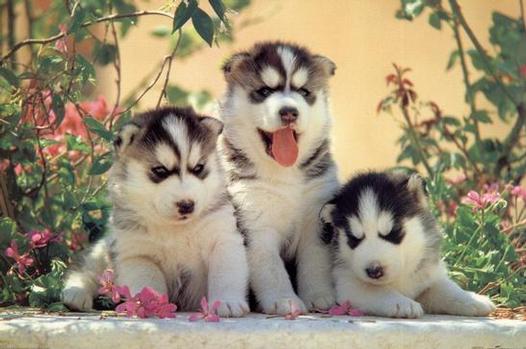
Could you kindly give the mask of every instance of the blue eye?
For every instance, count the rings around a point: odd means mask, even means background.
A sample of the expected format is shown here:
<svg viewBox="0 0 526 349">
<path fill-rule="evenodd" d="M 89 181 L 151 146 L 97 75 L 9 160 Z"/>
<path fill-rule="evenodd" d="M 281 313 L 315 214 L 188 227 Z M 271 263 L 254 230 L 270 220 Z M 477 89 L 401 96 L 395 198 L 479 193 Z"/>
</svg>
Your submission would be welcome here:
<svg viewBox="0 0 526 349">
<path fill-rule="evenodd" d="M 204 165 L 200 164 L 198 164 L 190 171 L 194 174 L 199 175 L 204 169 Z"/>
<path fill-rule="evenodd" d="M 263 97 L 268 97 L 271 93 L 272 95 L 273 90 L 268 87 L 262 87 L 256 91 L 256 93 Z"/>
</svg>

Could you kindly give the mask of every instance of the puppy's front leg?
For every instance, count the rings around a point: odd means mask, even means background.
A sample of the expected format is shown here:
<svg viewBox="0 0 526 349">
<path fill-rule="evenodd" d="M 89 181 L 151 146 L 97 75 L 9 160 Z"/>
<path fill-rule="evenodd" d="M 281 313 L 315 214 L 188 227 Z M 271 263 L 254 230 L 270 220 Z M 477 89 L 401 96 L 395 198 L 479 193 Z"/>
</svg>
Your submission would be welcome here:
<svg viewBox="0 0 526 349">
<path fill-rule="evenodd" d="M 248 267 L 245 249 L 240 235 L 231 237 L 224 241 L 219 241 L 214 245 L 209 257 L 208 290 L 208 297 L 211 302 L 218 300 L 222 302 L 217 312 L 220 316 L 235 317 L 239 317 L 244 315 L 249 312 L 249 307 L 246 299 L 247 295 L 248 281 Z"/>
<path fill-rule="evenodd" d="M 284 315 L 288 313 L 292 310 L 298 310 L 302 312 L 306 312 L 305 306 L 299 297 L 295 294 L 289 277 L 280 254 L 281 239 L 278 233 L 272 229 L 261 230 L 257 231 L 251 231 L 249 235 L 247 252 L 248 256 L 250 275 L 250 282 L 256 296 L 257 300 L 263 311 L 268 314 L 275 314 Z"/>
<path fill-rule="evenodd" d="M 330 251 L 322 242 L 319 237 L 321 228 L 317 219 L 304 226 L 303 234 L 301 238 L 297 253 L 298 261 L 298 271 L 297 275 L 298 283 L 298 294 L 305 304 L 310 310 L 320 309 L 325 310 L 331 307 L 335 302 L 335 297 L 331 271 Z"/>
<path fill-rule="evenodd" d="M 488 297 L 471 292 L 462 289 L 445 275 L 444 275 L 433 284 L 418 297 L 418 301 L 423 305 L 426 313 L 445 314 L 469 316 L 486 316 L 494 310 L 495 306 Z"/>
<path fill-rule="evenodd" d="M 162 294 L 167 294 L 168 292 L 166 280 L 163 273 L 158 264 L 158 263 L 149 256 L 128 256 L 120 258 L 116 263 L 117 284 L 128 286 L 132 296 L 141 291 L 145 287 L 150 287 Z"/>
<path fill-rule="evenodd" d="M 335 272 L 336 280 L 336 290 L 338 303 L 342 304 L 346 302 L 350 302 L 352 306 L 357 308 L 369 315 L 402 318 L 417 318 L 423 316 L 424 312 L 420 304 L 394 290 L 379 286 L 369 285 L 364 283 L 358 279 L 347 275 L 338 275 L 338 271 Z"/>
</svg>

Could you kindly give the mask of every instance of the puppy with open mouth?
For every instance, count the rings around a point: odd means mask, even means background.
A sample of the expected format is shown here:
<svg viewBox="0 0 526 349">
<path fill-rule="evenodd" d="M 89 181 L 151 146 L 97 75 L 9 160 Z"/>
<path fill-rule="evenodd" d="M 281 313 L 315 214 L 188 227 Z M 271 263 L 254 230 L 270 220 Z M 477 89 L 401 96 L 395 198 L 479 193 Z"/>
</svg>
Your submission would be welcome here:
<svg viewBox="0 0 526 349">
<path fill-rule="evenodd" d="M 335 70 L 335 64 L 326 57 L 313 54 L 304 47 L 281 42 L 256 43 L 250 50 L 234 54 L 222 68 L 229 88 L 221 105 L 221 117 L 225 125 L 222 149 L 229 182 L 228 186 L 236 211 L 239 228 L 245 236 L 250 273 L 250 283 L 260 307 L 267 314 L 286 314 L 291 310 L 326 309 L 334 303 L 334 294 L 331 282 L 329 256 L 319 237 L 320 226 L 318 216 L 321 207 L 338 189 L 337 170 L 329 150 L 329 135 L 331 120 L 328 99 L 328 83 Z M 297 297 L 284 265 L 289 259 L 297 262 Z"/>
</svg>

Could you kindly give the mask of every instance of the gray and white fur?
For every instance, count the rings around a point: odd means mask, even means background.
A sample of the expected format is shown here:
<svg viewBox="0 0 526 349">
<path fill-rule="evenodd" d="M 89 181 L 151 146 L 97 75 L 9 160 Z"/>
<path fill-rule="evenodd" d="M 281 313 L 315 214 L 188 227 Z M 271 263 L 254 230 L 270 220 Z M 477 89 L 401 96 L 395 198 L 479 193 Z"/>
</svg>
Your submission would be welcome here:
<svg viewBox="0 0 526 349">
<path fill-rule="evenodd" d="M 342 304 L 348 301 L 355 307 L 370 315 L 412 318 L 421 317 L 424 313 L 447 314 L 470 316 L 485 316 L 496 308 L 487 297 L 463 290 L 449 278 L 445 264 L 441 259 L 440 250 L 442 235 L 435 219 L 429 208 L 422 181 L 418 175 L 409 176 L 399 173 L 383 173 L 371 172 L 356 176 L 343 187 L 335 198 L 325 205 L 320 215 L 325 227 L 323 238 L 330 246 L 333 252 L 334 264 L 333 272 L 338 303 Z"/>
<path fill-rule="evenodd" d="M 222 122 L 214 118 L 197 115 L 192 109 L 164 108 L 139 115 L 129 124 L 124 127 L 115 143 L 115 161 L 110 172 L 109 187 L 113 208 L 108 235 L 93 246 L 85 256 L 80 268 L 71 271 L 66 277 L 63 299 L 66 304 L 74 309 L 87 310 L 92 308 L 93 298 L 97 292 L 97 277 L 108 267 L 112 267 L 116 274 L 116 283 L 128 286 L 133 295 L 147 285 L 162 293 L 167 293 L 180 310 L 198 310 L 200 300 L 204 295 L 211 301 L 220 300 L 221 305 L 217 312 L 223 316 L 241 316 L 249 311 L 246 299 L 248 283 L 248 268 L 242 236 L 237 229 L 234 210 L 226 190 L 225 175 L 217 155 L 216 141 L 223 128 Z"/>
<path fill-rule="evenodd" d="M 337 169 L 331 155 L 329 137 L 331 123 L 328 83 L 335 70 L 335 65 L 328 58 L 310 53 L 306 48 L 282 42 L 257 43 L 249 50 L 235 54 L 226 63 L 223 68 L 228 87 L 226 95 L 221 105 L 221 117 L 225 125 L 222 147 L 229 182 L 228 187 L 236 209 L 239 228 L 245 236 L 250 274 L 250 283 L 262 311 L 269 314 L 285 314 L 295 309 L 305 312 L 309 309 L 328 309 L 335 301 L 330 271 L 330 255 L 319 238 L 320 226 L 318 216 L 322 205 L 330 199 L 338 188 Z M 295 259 L 297 264 L 297 296 L 284 266 L 284 260 Z"/>
</svg>

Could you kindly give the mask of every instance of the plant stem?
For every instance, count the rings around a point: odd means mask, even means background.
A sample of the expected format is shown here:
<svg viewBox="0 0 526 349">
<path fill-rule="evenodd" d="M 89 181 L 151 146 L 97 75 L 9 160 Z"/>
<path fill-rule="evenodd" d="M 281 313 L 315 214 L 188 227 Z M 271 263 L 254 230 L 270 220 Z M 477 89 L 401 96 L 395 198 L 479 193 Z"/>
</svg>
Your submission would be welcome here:
<svg viewBox="0 0 526 349">
<path fill-rule="evenodd" d="M 7 42 L 10 52 L 16 48 L 15 39 L 15 27 L 16 17 L 14 9 L 15 5 L 15 0 L 7 0 Z M 11 61 L 11 69 L 14 70 L 16 69 L 15 61 L 16 63 L 16 56 L 13 56 L 13 59 Z M 3 63 L 4 59 L 0 60 L 0 65 Z M 14 53 L 16 51 L 13 51 L 13 55 Z M 10 57 L 5 57 L 8 58 Z"/>
<path fill-rule="evenodd" d="M 99 18 L 94 20 L 83 23 L 81 27 L 85 28 L 98 23 L 120 19 L 127 18 L 131 18 L 149 15 L 155 15 L 167 17 L 173 19 L 173 15 L 162 11 L 139 11 L 135 12 L 126 14 L 115 14 L 104 17 Z M 27 39 L 22 41 L 15 44 L 13 38 L 13 45 L 10 45 L 10 49 L 6 55 L 4 55 L 0 61 L 0 65 L 1 65 L 21 48 L 28 45 L 41 44 L 47 44 L 55 41 L 65 36 L 70 34 L 69 30 L 68 32 L 58 34 L 47 38 L 41 39 Z M 8 3 L 9 4 L 12 0 L 9 0 Z"/>
<path fill-rule="evenodd" d="M 476 107 L 473 93 L 472 93 L 470 80 L 469 77 L 469 72 L 467 66 L 464 49 L 461 37 L 458 28 L 458 22 L 456 19 L 452 27 L 453 29 L 455 40 L 457 44 L 460 60 L 463 76 L 464 83 L 466 88 L 466 96 L 470 109 L 472 116 L 476 111 Z M 475 128 L 475 138 L 478 145 L 480 141 L 480 131 L 479 124 L 477 119 L 473 119 Z"/>
<path fill-rule="evenodd" d="M 180 45 L 182 37 L 182 31 L 180 28 L 178 31 L 178 39 L 174 48 L 170 55 L 167 57 L 168 61 L 168 64 L 167 71 L 162 90 L 157 103 L 156 107 L 159 108 L 160 105 L 162 100 L 163 96 L 166 96 L 166 90 L 169 79 L 171 68 L 172 63 L 176 53 Z"/>
<path fill-rule="evenodd" d="M 416 134 L 414 126 L 410 119 L 409 114 L 406 107 L 400 105 L 401 110 L 409 129 L 409 135 L 414 145 L 417 149 L 422 163 L 426 169 L 428 173 L 429 177 L 433 177 L 434 173 L 431 167 L 427 161 L 424 151 L 417 134 Z"/>
<path fill-rule="evenodd" d="M 490 73 L 499 87 L 506 96 L 513 104 L 518 105 L 513 96 L 503 83 L 491 64 L 490 59 L 486 53 L 485 49 L 484 49 L 468 24 L 458 4 L 457 0 L 449 0 L 450 5 L 455 16 L 461 26 L 468 36 L 478 52 L 481 54 L 482 61 L 486 68 Z"/>
</svg>

